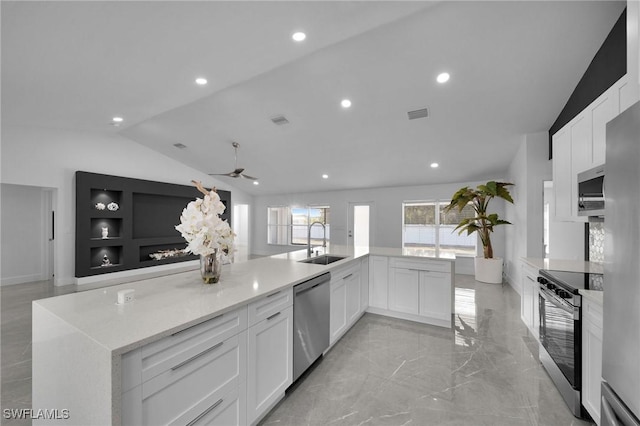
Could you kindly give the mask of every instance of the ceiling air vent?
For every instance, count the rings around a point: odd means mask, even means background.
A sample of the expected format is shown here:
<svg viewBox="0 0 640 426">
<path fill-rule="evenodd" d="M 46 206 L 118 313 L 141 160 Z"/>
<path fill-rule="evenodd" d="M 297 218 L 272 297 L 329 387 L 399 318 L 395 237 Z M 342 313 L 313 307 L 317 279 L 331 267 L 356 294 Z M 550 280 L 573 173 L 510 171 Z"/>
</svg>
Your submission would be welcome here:
<svg viewBox="0 0 640 426">
<path fill-rule="evenodd" d="M 271 117 L 271 120 L 274 124 L 279 125 L 284 125 L 289 123 L 289 121 L 283 115 L 279 115 L 277 116 Z"/>
<path fill-rule="evenodd" d="M 174 144 L 173 145 L 173 146 L 179 149 L 185 149 L 186 147 L 187 146 L 181 143 L 176 143 Z"/>
<path fill-rule="evenodd" d="M 427 108 L 421 108 L 423 109 L 413 110 L 415 111 L 411 111 L 407 112 L 409 120 L 424 118 L 428 117 L 429 113 Z"/>
</svg>

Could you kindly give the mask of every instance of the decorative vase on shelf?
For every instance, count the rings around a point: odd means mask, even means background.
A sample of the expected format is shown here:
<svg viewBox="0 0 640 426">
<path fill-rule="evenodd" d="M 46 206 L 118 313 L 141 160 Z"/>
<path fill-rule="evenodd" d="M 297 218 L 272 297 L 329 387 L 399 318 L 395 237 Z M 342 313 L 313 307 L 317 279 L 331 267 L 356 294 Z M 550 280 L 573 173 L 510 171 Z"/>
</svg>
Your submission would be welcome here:
<svg viewBox="0 0 640 426">
<path fill-rule="evenodd" d="M 202 278 L 205 284 L 211 284 L 218 283 L 220 279 L 221 269 L 221 263 L 218 254 L 218 250 L 216 249 L 213 254 L 205 255 L 200 255 L 200 270 Z"/>
</svg>

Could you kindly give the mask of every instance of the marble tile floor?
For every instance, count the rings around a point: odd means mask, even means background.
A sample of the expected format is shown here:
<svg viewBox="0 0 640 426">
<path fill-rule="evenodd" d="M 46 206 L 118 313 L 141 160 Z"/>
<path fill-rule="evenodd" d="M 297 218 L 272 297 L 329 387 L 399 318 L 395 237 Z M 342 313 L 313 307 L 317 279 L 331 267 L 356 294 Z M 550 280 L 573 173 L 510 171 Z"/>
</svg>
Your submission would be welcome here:
<svg viewBox="0 0 640 426">
<path fill-rule="evenodd" d="M 591 424 L 573 417 L 538 361 L 537 343 L 520 320 L 520 297 L 509 285 L 495 285 L 476 282 L 470 275 L 456 275 L 455 329 L 451 330 L 367 314 L 347 333 L 304 380 L 300 382 L 263 421 L 262 425 L 456 425 L 546 425 L 550 426 Z M 31 408 L 31 300 L 74 292 L 74 286 L 55 287 L 48 281 L 0 287 L 1 408 Z M 0 424 L 10 426 L 31 424 L 29 420 L 6 420 L 0 414 Z"/>
<path fill-rule="evenodd" d="M 31 408 L 31 301 L 39 299 L 69 293 L 75 291 L 75 285 L 56 287 L 49 280 L 36 282 L 0 287 L 0 406 L 4 409 L 22 409 Z M 9 426 L 32 424 L 29 420 L 4 419 L 3 412 L 0 412 L 0 424 Z"/>
<path fill-rule="evenodd" d="M 261 426 L 378 425 L 489 425 L 493 426 L 544 425 L 552 426 L 592 424 L 573 417 L 560 395 L 538 360 L 538 344 L 520 319 L 520 297 L 508 284 L 502 286 L 475 282 L 472 276 L 456 275 L 455 326 L 452 330 L 367 314 L 332 348 L 303 381 L 294 385 L 293 390 L 261 421 Z"/>
</svg>

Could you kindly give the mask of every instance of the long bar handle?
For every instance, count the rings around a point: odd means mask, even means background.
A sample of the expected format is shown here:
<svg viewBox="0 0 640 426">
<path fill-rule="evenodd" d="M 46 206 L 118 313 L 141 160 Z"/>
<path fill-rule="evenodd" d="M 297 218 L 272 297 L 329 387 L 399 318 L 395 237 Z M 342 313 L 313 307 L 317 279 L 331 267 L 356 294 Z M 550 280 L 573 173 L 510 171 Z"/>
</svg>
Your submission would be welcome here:
<svg viewBox="0 0 640 426">
<path fill-rule="evenodd" d="M 224 344 L 224 341 L 223 341 L 209 348 L 190 358 L 182 362 L 171 368 L 174 371 L 184 366 L 206 354 L 220 347 Z"/>
<path fill-rule="evenodd" d="M 204 322 L 200 322 L 184 329 L 176 332 L 171 335 L 174 336 L 189 330 L 195 327 L 200 325 Z M 212 321 L 220 318 L 225 314 L 221 314 L 219 315 L 214 317 L 206 321 Z"/>
<path fill-rule="evenodd" d="M 198 422 L 201 419 L 216 408 L 223 402 L 223 398 L 221 398 L 211 406 L 208 408 L 194 419 L 187 424 L 187 426 L 192 426 Z"/>
<path fill-rule="evenodd" d="M 267 321 L 272 319 L 280 315 L 281 314 L 281 310 L 280 312 L 278 312 L 272 315 L 265 319 L 267 320 Z"/>
</svg>

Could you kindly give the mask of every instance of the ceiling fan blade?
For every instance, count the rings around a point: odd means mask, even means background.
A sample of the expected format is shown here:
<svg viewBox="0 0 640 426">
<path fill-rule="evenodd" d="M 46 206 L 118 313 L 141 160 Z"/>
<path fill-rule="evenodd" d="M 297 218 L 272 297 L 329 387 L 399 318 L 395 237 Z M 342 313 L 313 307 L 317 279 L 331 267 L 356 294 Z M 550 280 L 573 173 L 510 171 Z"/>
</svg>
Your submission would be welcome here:
<svg viewBox="0 0 640 426">
<path fill-rule="evenodd" d="M 238 175 L 246 179 L 251 180 L 258 180 L 258 178 L 254 177 L 244 174 L 240 173 L 242 174 Z"/>
<path fill-rule="evenodd" d="M 219 174 L 210 173 L 207 175 L 212 176 L 221 176 L 234 177 L 238 177 L 238 174 L 237 174 L 233 172 L 229 173 L 225 173 Z"/>
</svg>

